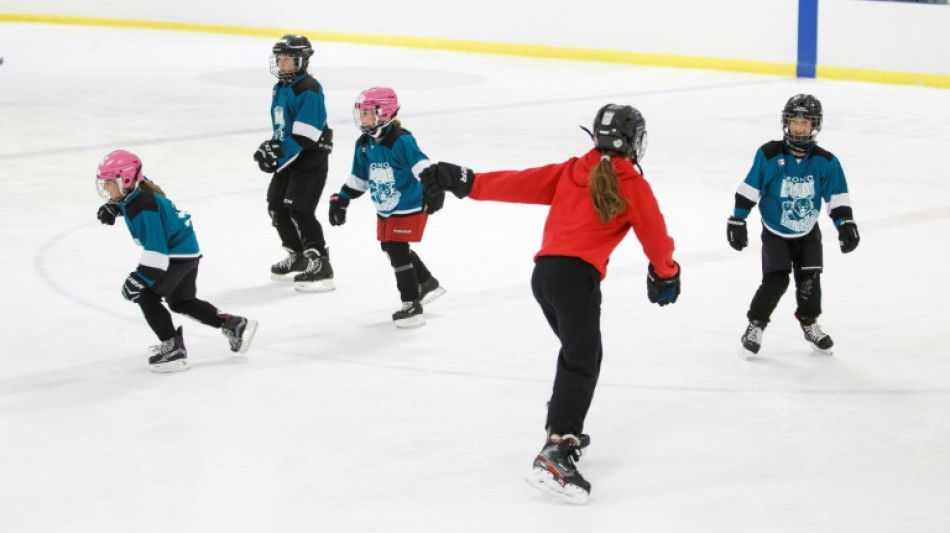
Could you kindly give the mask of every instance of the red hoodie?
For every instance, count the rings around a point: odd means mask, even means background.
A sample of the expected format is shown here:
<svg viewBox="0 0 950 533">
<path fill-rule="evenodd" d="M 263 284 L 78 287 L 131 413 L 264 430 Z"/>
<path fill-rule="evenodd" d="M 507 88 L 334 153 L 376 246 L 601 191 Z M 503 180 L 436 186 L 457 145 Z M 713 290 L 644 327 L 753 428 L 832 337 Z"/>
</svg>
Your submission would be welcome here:
<svg viewBox="0 0 950 533">
<path fill-rule="evenodd" d="M 578 257 L 596 268 L 604 279 L 609 256 L 632 227 L 658 276 L 665 278 L 674 276 L 678 270 L 673 260 L 674 242 L 668 234 L 664 219 L 649 185 L 629 160 L 617 157 L 611 160 L 619 180 L 621 193 L 627 202 L 627 210 L 603 225 L 594 207 L 588 188 L 590 172 L 600 162 L 601 153 L 594 148 L 581 158 L 572 158 L 562 163 L 517 171 L 497 171 L 477 173 L 469 198 L 517 203 L 551 205 L 545 225 L 542 246 L 535 258 L 542 256 L 565 256 Z"/>
</svg>

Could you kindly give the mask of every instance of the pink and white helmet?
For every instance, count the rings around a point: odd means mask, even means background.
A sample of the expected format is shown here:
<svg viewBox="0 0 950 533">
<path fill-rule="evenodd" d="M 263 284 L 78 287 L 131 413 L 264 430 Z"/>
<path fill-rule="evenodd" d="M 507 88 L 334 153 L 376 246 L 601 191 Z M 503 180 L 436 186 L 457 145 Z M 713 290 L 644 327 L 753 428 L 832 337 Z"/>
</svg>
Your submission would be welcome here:
<svg viewBox="0 0 950 533">
<path fill-rule="evenodd" d="M 126 150 L 115 150 L 104 157 L 97 168 L 97 183 L 101 195 L 108 199 L 109 195 L 103 188 L 104 181 L 116 181 L 123 195 L 128 195 L 143 179 L 141 158 Z"/>
<path fill-rule="evenodd" d="M 374 87 L 361 92 L 356 99 L 354 107 L 354 120 L 356 124 L 363 133 L 374 135 L 381 129 L 389 125 L 394 119 L 399 109 L 398 97 L 393 89 L 385 87 Z M 360 110 L 373 110 L 376 120 L 374 125 L 363 125 L 360 115 Z"/>
</svg>

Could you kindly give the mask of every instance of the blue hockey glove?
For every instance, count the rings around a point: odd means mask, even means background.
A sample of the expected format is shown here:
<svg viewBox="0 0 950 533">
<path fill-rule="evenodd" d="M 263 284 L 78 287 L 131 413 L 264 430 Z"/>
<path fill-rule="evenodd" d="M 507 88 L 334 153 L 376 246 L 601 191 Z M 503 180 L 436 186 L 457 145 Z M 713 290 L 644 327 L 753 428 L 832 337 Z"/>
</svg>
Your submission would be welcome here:
<svg viewBox="0 0 950 533">
<path fill-rule="evenodd" d="M 267 140 L 262 143 L 254 154 L 254 160 L 258 162 L 260 170 L 267 173 L 272 173 L 277 170 L 279 159 L 284 155 L 279 145 L 279 141 L 275 140 Z"/>
<path fill-rule="evenodd" d="M 656 275 L 653 265 L 649 265 L 648 270 L 647 283 L 648 297 L 651 303 L 655 303 L 662 307 L 669 304 L 675 303 L 680 293 L 680 265 L 676 263 L 678 269 L 676 274 L 669 278 L 661 278 Z"/>
<path fill-rule="evenodd" d="M 97 214 L 97 217 L 100 222 L 105 225 L 113 225 L 115 222 L 117 217 L 122 215 L 118 205 L 111 203 L 106 203 L 99 207 Z"/>
<path fill-rule="evenodd" d="M 856 249 L 860 241 L 859 233 L 856 224 L 853 220 L 842 220 L 837 225 L 839 243 L 842 253 L 848 253 Z"/>
<path fill-rule="evenodd" d="M 746 221 L 733 216 L 728 219 L 727 226 L 727 238 L 731 247 L 738 251 L 740 251 L 748 245 L 748 237 Z"/>
<path fill-rule="evenodd" d="M 329 200 L 329 221 L 332 226 L 340 226 L 346 223 L 346 211 L 350 201 L 348 197 L 337 194 L 332 194 Z"/>
<path fill-rule="evenodd" d="M 135 303 L 139 301 L 142 292 L 147 287 L 144 281 L 136 272 L 132 272 L 128 276 L 125 281 L 122 288 L 122 294 L 125 299 L 131 302 Z"/>
</svg>

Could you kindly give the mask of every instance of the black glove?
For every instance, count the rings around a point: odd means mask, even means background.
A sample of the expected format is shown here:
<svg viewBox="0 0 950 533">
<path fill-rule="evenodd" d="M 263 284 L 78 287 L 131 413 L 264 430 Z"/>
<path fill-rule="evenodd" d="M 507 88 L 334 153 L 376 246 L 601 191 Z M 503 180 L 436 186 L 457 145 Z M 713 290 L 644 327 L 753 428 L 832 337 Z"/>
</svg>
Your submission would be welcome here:
<svg viewBox="0 0 950 533">
<path fill-rule="evenodd" d="M 425 197 L 433 197 L 441 191 L 450 191 L 460 199 L 466 197 L 471 191 L 474 180 L 474 173 L 471 169 L 450 163 L 439 162 L 424 169 L 420 174 Z"/>
<path fill-rule="evenodd" d="M 748 245 L 748 237 L 746 221 L 733 216 L 728 219 L 727 226 L 727 238 L 731 247 L 738 251 L 740 251 Z"/>
<path fill-rule="evenodd" d="M 254 154 L 254 160 L 257 161 L 261 171 L 268 173 L 272 173 L 277 170 L 279 158 L 283 157 L 283 153 L 279 145 L 279 141 L 275 140 L 267 140 L 262 143 Z"/>
<path fill-rule="evenodd" d="M 125 299 L 133 303 L 138 302 L 141 296 L 141 292 L 147 287 L 144 281 L 136 272 L 132 272 L 126 279 L 122 288 L 122 294 Z"/>
<path fill-rule="evenodd" d="M 445 197 L 445 193 L 441 191 L 433 195 L 423 197 L 423 208 L 426 213 L 431 215 L 443 208 Z"/>
<path fill-rule="evenodd" d="M 118 206 L 112 203 L 106 203 L 99 207 L 97 214 L 97 217 L 100 222 L 105 225 L 112 225 L 115 223 L 116 217 L 121 216 L 121 212 Z"/>
<path fill-rule="evenodd" d="M 348 197 L 337 194 L 332 194 L 329 200 L 329 219 L 331 226 L 342 226 L 346 221 L 346 211 L 350 201 Z"/>
<path fill-rule="evenodd" d="M 837 226 L 839 243 L 842 253 L 848 253 L 856 249 L 860 241 L 859 233 L 856 224 L 853 220 L 842 220 Z"/>
<path fill-rule="evenodd" d="M 655 303 L 662 307 L 668 304 L 675 303 L 680 293 L 680 267 L 677 262 L 677 273 L 673 276 L 669 278 L 661 278 L 656 275 L 653 265 L 649 265 L 648 270 L 647 283 L 648 297 L 651 303 Z"/>
<path fill-rule="evenodd" d="M 321 136 L 317 141 L 317 150 L 324 152 L 328 154 L 332 152 L 333 144 L 333 133 L 332 129 L 327 126 L 324 130 Z"/>
</svg>

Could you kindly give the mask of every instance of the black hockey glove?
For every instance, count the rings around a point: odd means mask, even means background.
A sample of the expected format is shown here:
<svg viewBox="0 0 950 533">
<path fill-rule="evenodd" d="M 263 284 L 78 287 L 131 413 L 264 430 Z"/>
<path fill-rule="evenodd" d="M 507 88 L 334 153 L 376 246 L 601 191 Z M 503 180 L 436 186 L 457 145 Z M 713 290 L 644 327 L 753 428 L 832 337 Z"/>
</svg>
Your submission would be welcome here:
<svg viewBox="0 0 950 533">
<path fill-rule="evenodd" d="M 105 225 L 113 225 L 115 222 L 117 217 L 122 215 L 118 205 L 111 203 L 106 203 L 99 207 L 97 214 L 97 217 L 100 222 Z"/>
<path fill-rule="evenodd" d="M 332 129 L 327 126 L 324 130 L 321 136 L 317 141 L 317 150 L 324 152 L 328 154 L 332 152 L 333 146 L 333 133 Z"/>
<path fill-rule="evenodd" d="M 445 197 L 445 193 L 441 191 L 433 195 L 423 197 L 423 208 L 426 213 L 431 215 L 443 208 Z"/>
<path fill-rule="evenodd" d="M 842 253 L 848 253 L 856 249 L 860 241 L 860 238 L 856 223 L 852 220 L 842 220 L 837 226 L 839 243 Z"/>
<path fill-rule="evenodd" d="M 738 251 L 740 251 L 748 245 L 748 237 L 746 221 L 733 216 L 728 219 L 727 226 L 727 238 L 731 247 Z"/>
<path fill-rule="evenodd" d="M 474 180 L 474 173 L 471 169 L 450 163 L 444 162 L 438 162 L 423 170 L 420 175 L 426 197 L 432 197 L 442 191 L 450 191 L 460 199 L 466 197 L 471 191 Z"/>
<path fill-rule="evenodd" d="M 346 221 L 346 211 L 350 201 L 348 197 L 337 194 L 332 194 L 329 200 L 329 221 L 332 226 L 342 226 Z"/>
<path fill-rule="evenodd" d="M 669 304 L 675 303 L 680 293 L 680 265 L 676 263 L 678 269 L 676 274 L 669 278 L 661 278 L 656 275 L 653 265 L 651 263 L 648 268 L 647 285 L 648 297 L 651 303 L 655 303 L 662 307 Z"/>
<path fill-rule="evenodd" d="M 132 272 L 126 279 L 122 288 L 122 295 L 127 300 L 134 303 L 138 302 L 141 296 L 141 292 L 146 288 L 146 284 L 136 272 Z"/>
<path fill-rule="evenodd" d="M 272 173 L 277 170 L 279 159 L 284 155 L 277 140 L 267 140 L 262 143 L 254 154 L 254 160 L 258 162 L 259 167 L 263 172 Z"/>
</svg>

